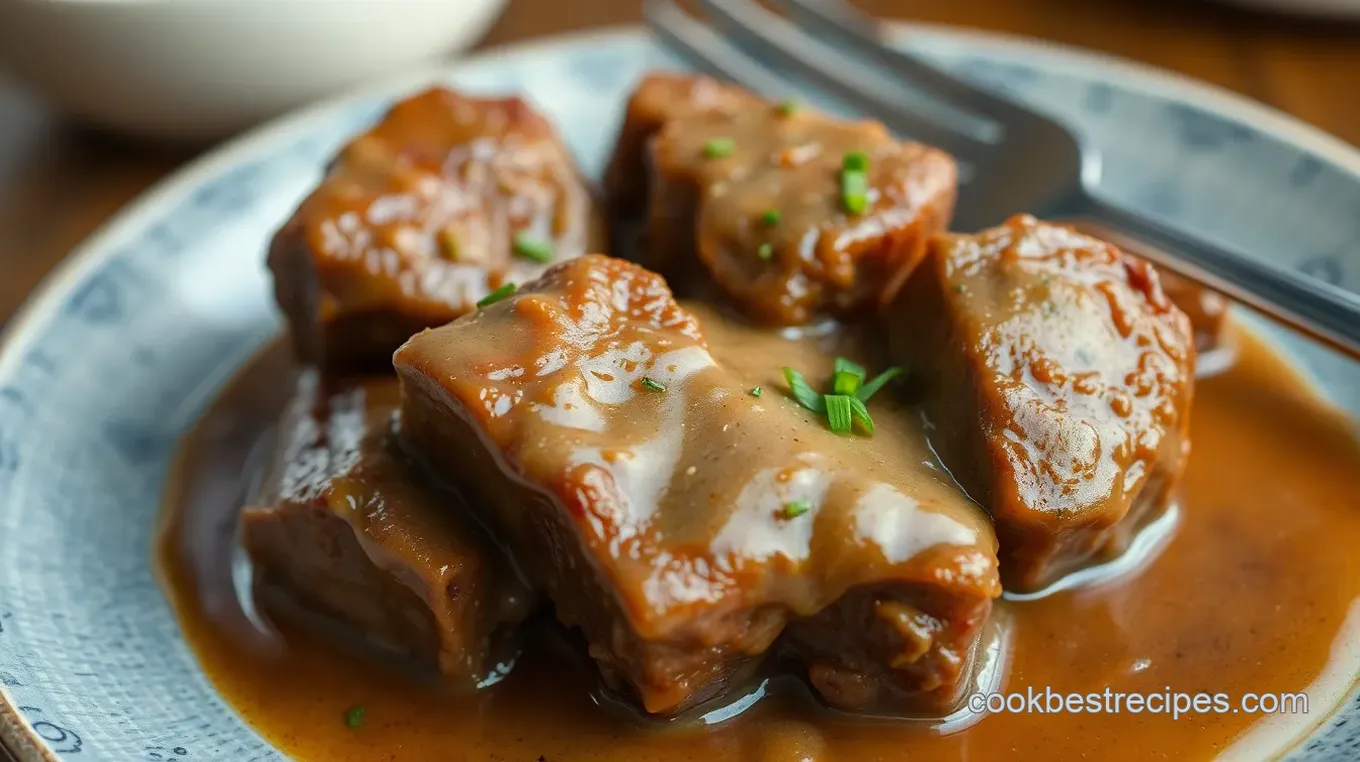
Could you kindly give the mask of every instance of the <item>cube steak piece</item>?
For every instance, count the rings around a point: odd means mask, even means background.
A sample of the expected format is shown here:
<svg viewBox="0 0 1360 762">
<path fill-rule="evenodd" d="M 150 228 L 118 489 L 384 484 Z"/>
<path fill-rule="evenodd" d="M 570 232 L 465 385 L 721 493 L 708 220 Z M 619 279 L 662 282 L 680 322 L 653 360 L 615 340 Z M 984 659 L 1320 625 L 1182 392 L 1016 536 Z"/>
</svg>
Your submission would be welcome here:
<svg viewBox="0 0 1360 762">
<path fill-rule="evenodd" d="M 886 706 L 934 713 L 953 703 L 968 675 L 967 657 L 999 587 L 993 531 L 984 514 L 939 470 L 922 464 L 932 459 L 915 415 L 884 402 L 874 438 L 838 436 L 827 429 L 825 419 L 784 398 L 775 384 L 781 362 L 797 363 L 813 374 L 828 373 L 833 358 L 772 332 L 711 320 L 721 346 L 706 342 L 695 316 L 675 302 L 660 277 L 624 261 L 592 255 L 556 266 L 524 291 L 458 321 L 414 336 L 394 357 L 402 383 L 402 436 L 440 476 L 459 486 L 552 601 L 562 622 L 581 629 L 607 683 L 655 714 L 672 714 L 720 694 L 759 661 L 787 625 L 790 646 L 805 659 L 813 683 L 828 702 L 850 709 Z M 767 383 L 761 397 L 748 390 Z"/>
<path fill-rule="evenodd" d="M 1225 338 L 1229 298 L 1189 278 L 1170 270 L 1154 266 L 1157 273 L 1164 293 L 1189 318 L 1200 360 L 1204 359 L 1203 355 L 1221 347 Z M 1141 252 L 1147 248 L 1145 243 L 1099 226 L 1086 223 L 1075 226 L 1078 231 L 1121 247 L 1126 256 L 1142 259 L 1148 258 Z"/>
<path fill-rule="evenodd" d="M 866 313 L 886 303 L 920 259 L 929 236 L 946 230 L 956 195 L 956 165 L 946 153 L 920 144 L 895 140 L 880 122 L 838 120 L 807 107 L 791 109 L 697 77 L 688 84 L 671 76 L 645 79 L 633 96 L 611 167 L 610 208 L 623 217 L 639 195 L 633 188 L 639 174 L 650 175 L 642 242 L 633 257 L 669 278 L 683 292 L 689 293 L 695 275 L 703 272 L 750 317 L 771 325 L 801 325 L 826 315 L 846 316 Z M 864 208 L 848 206 L 841 173 L 847 161 L 863 163 Z M 647 134 L 641 163 L 636 159 L 640 134 Z"/>
<path fill-rule="evenodd" d="M 758 96 L 741 88 L 703 76 L 662 71 L 650 73 L 639 83 L 626 104 L 624 120 L 604 176 L 604 194 L 608 216 L 616 225 L 621 222 L 639 223 L 646 216 L 650 178 L 647 154 L 651 138 L 671 119 L 710 109 L 735 110 L 746 108 L 765 108 L 768 104 Z M 636 240 L 623 243 L 624 250 L 637 244 Z"/>
<path fill-rule="evenodd" d="M 1189 319 L 1194 335 L 1197 352 L 1202 354 L 1222 346 L 1226 327 L 1229 300 L 1221 294 L 1177 273 L 1159 269 L 1158 272 L 1163 289 L 1167 296 Z"/>
<path fill-rule="evenodd" d="M 508 561 L 453 496 L 428 483 L 396 445 L 391 429 L 397 408 L 398 388 L 395 377 L 323 383 L 312 373 L 303 375 L 279 427 L 277 441 L 262 483 L 241 516 L 242 541 L 254 565 L 263 600 L 276 612 L 343 631 L 386 655 L 439 670 L 452 688 L 468 690 L 498 679 L 516 656 L 517 624 L 526 617 L 534 599 Z"/>
<path fill-rule="evenodd" d="M 915 376 L 942 460 L 966 490 L 993 515 L 1000 543 L 1001 574 L 1008 589 L 1032 591 L 1083 565 L 1121 553 L 1134 531 L 1163 511 L 1186 463 L 1195 348 L 1189 320 L 1164 294 L 1154 268 L 1103 241 L 1019 215 L 1002 226 L 973 235 L 941 236 L 933 241 L 927 257 L 892 304 L 889 331 L 892 356 Z"/>
<path fill-rule="evenodd" d="M 298 356 L 307 363 L 352 369 L 387 369 L 391 353 L 412 334 L 425 327 L 443 324 L 473 309 L 477 301 L 506 282 L 526 282 L 541 273 L 547 263 L 577 256 L 596 243 L 591 197 L 568 152 L 550 123 L 520 98 L 482 99 L 435 87 L 395 104 L 378 124 L 346 145 L 331 163 L 324 178 L 277 233 L 267 256 L 278 302 L 289 321 Z"/>
</svg>

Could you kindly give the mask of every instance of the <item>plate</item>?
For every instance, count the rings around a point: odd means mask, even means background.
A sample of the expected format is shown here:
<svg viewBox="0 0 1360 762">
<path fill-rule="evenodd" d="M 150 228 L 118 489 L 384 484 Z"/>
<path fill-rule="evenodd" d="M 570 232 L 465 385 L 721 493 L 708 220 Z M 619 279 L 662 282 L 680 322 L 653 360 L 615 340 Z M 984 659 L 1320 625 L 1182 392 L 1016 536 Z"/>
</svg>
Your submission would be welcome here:
<svg viewBox="0 0 1360 762">
<path fill-rule="evenodd" d="M 318 178 L 328 156 L 351 134 L 376 118 L 393 98 L 436 80 L 483 92 L 525 91 L 556 119 L 587 172 L 599 173 L 627 92 L 643 70 L 677 65 L 639 30 L 625 29 L 508 48 L 309 109 L 233 141 L 155 188 L 84 244 L 40 289 L 9 329 L 0 353 L 0 736 L 23 760 L 268 760 L 282 758 L 223 702 L 197 665 L 150 567 L 151 541 L 168 463 L 177 441 L 240 364 L 279 330 L 262 253 L 269 236 Z M 1360 153 L 1277 113 L 1198 84 L 1087 53 L 947 28 L 909 27 L 904 41 L 953 70 L 1048 110 L 1081 130 L 1106 155 L 1103 191 L 1141 211 L 1254 248 L 1335 283 L 1360 291 Z M 1279 337 L 1338 404 L 1360 414 L 1360 368 L 1284 335 Z M 1360 701 L 1351 695 L 1346 709 L 1296 750 L 1296 759 L 1318 762 L 1360 758 Z"/>
<path fill-rule="evenodd" d="M 1360 18 L 1360 0 L 1221 0 L 1231 4 L 1261 10 L 1265 10 L 1294 16 L 1309 17 L 1321 19 L 1330 18 L 1349 20 Z"/>
</svg>

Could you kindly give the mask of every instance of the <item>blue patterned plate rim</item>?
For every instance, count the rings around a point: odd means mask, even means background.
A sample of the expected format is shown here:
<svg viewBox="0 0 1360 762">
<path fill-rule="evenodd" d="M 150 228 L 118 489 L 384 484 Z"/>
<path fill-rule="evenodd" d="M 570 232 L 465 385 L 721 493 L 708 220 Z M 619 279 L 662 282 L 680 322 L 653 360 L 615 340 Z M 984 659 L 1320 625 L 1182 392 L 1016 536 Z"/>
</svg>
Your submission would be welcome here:
<svg viewBox="0 0 1360 762">
<path fill-rule="evenodd" d="M 20 309 L 0 331 L 0 380 L 11 375 L 54 312 L 98 267 L 119 253 L 119 244 L 157 216 L 166 207 L 219 173 L 358 102 L 400 93 L 468 67 L 488 64 L 499 58 L 513 58 L 587 45 L 600 46 L 636 41 L 647 36 L 645 29 L 631 25 L 546 37 L 493 48 L 459 60 L 415 70 L 303 108 L 270 121 L 220 145 L 142 193 L 81 243 L 39 283 Z M 1250 100 L 1219 87 L 1161 69 L 1085 49 L 1008 34 L 932 24 L 895 23 L 903 37 L 942 38 L 974 44 L 981 50 L 1001 50 L 1016 58 L 1034 54 L 1072 66 L 1097 69 L 1102 80 L 1118 82 L 1121 88 L 1194 106 L 1211 113 L 1245 123 L 1313 155 L 1360 179 L 1360 151 L 1339 139 L 1268 106 Z M 9 748 L 23 762 L 60 760 L 30 723 L 22 719 L 5 687 L 0 684 L 0 753 Z"/>
</svg>

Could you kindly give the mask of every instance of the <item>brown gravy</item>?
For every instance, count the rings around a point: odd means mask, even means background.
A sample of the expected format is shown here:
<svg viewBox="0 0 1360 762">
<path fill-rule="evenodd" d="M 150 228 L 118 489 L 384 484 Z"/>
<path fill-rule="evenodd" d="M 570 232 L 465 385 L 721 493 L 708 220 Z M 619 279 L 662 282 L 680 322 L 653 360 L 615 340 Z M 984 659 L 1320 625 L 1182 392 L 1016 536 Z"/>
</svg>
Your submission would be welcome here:
<svg viewBox="0 0 1360 762">
<path fill-rule="evenodd" d="M 281 641 L 265 638 L 242 614 L 230 581 L 234 517 L 251 451 L 287 399 L 287 354 L 278 346 L 265 353 L 233 382 L 186 440 L 170 481 L 157 558 L 171 599 L 203 667 L 227 701 L 264 736 L 291 756 L 306 760 L 711 760 L 880 760 L 918 758 L 983 761 L 1006 759 L 1078 760 L 1209 759 L 1237 741 L 1262 755 L 1322 721 L 1355 672 L 1355 634 L 1360 626 L 1360 457 L 1352 423 L 1321 401 L 1290 366 L 1256 338 L 1237 331 L 1238 360 L 1229 370 L 1198 383 L 1193 414 L 1193 453 L 1180 499 L 1179 522 L 1164 549 L 1145 567 L 1108 582 L 998 605 L 1010 623 L 1011 650 L 1003 690 L 1079 692 L 1224 692 L 1234 703 L 1244 693 L 1312 691 L 1308 715 L 1196 714 L 993 714 L 952 733 L 922 722 L 873 722 L 836 717 L 792 695 L 766 699 L 734 720 L 710 728 L 640 729 L 594 703 L 590 673 L 539 639 L 507 681 L 472 698 L 452 699 L 410 677 L 281 625 Z M 1277 722 L 1283 729 L 1270 743 L 1243 734 Z M 347 728 L 344 713 L 354 705 L 366 708 L 361 727 Z"/>
</svg>

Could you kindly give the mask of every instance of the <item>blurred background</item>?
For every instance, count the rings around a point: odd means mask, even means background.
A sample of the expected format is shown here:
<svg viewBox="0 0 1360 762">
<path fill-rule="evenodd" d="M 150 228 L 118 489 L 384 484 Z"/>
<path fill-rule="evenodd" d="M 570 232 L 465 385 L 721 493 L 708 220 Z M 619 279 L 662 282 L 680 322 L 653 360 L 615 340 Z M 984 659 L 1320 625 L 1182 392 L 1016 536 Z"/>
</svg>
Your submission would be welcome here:
<svg viewBox="0 0 1360 762">
<path fill-rule="evenodd" d="M 398 70 L 492 46 L 570 31 L 640 22 L 636 0 L 0 0 L 0 323 L 8 318 L 47 271 L 100 224 L 147 187 L 223 139 L 284 109 Z M 1195 77 L 1263 102 L 1357 145 L 1360 138 L 1360 0 L 857 0 L 862 9 L 880 17 L 973 27 L 1088 48 Z"/>
</svg>

